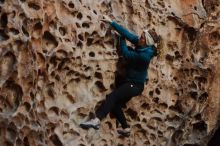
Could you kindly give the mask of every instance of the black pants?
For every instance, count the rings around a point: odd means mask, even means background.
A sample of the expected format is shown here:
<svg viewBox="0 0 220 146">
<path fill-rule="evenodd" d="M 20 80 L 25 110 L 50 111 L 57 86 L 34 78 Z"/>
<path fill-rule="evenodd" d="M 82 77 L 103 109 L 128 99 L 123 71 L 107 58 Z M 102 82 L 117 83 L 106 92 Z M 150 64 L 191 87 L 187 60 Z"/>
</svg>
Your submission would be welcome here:
<svg viewBox="0 0 220 146">
<path fill-rule="evenodd" d="M 102 119 L 106 117 L 109 112 L 110 112 L 115 116 L 118 121 L 122 126 L 122 128 L 124 128 L 128 127 L 125 116 L 122 110 L 122 105 L 129 101 L 132 97 L 139 95 L 143 92 L 144 86 L 144 84 L 143 83 L 139 83 L 131 82 L 130 81 L 123 84 L 116 89 L 112 92 L 106 96 L 106 99 L 96 112 L 96 116 L 100 119 Z"/>
</svg>

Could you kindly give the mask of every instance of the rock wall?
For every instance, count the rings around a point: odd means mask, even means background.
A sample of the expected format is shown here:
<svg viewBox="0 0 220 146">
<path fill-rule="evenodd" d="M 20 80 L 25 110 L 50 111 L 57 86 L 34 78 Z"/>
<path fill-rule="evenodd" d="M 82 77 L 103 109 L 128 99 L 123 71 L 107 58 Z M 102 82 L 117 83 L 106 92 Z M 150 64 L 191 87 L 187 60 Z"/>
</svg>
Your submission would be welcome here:
<svg viewBox="0 0 220 146">
<path fill-rule="evenodd" d="M 5 146 L 98 146 L 120 146 L 124 145 L 139 146 L 205 146 L 219 125 L 220 105 L 220 58 L 220 11 L 219 0 L 118 0 L 0 0 L 0 130 L 0 145 Z M 117 125 L 113 116 L 108 116 L 102 123 L 100 130 L 96 131 L 92 129 L 87 131 L 79 128 L 79 123 L 91 117 L 97 105 L 115 86 L 115 79 L 123 66 L 123 61 L 117 50 L 117 39 L 109 26 L 100 21 L 103 14 L 109 15 L 116 21 L 130 30 L 139 34 L 146 28 L 154 28 L 162 38 L 161 54 L 152 60 L 149 69 L 149 80 L 142 95 L 131 100 L 125 108 L 126 117 L 132 128 L 131 136 L 127 138 L 120 137 L 116 131 Z"/>
</svg>

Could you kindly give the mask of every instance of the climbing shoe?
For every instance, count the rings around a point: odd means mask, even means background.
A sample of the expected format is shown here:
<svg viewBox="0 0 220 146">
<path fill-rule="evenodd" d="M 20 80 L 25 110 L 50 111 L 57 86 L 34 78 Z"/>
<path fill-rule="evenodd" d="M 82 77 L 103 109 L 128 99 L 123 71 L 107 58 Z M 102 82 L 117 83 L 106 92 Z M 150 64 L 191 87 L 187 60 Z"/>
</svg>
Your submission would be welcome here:
<svg viewBox="0 0 220 146">
<path fill-rule="evenodd" d="M 131 128 L 120 128 L 117 130 L 118 134 L 119 134 L 126 137 L 130 136 Z"/>
<path fill-rule="evenodd" d="M 100 120 L 97 118 L 93 119 L 92 119 L 86 122 L 81 123 L 80 126 L 81 128 L 86 129 L 93 128 L 97 130 L 100 128 Z"/>
</svg>

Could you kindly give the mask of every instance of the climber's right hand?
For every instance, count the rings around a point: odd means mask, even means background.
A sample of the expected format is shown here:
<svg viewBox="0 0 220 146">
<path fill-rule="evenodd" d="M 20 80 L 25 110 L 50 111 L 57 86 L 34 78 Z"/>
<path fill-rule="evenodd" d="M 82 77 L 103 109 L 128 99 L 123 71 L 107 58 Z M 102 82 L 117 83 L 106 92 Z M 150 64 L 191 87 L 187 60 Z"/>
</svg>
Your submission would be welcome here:
<svg viewBox="0 0 220 146">
<path fill-rule="evenodd" d="M 112 21 L 110 17 L 106 15 L 103 15 L 103 19 L 100 20 L 107 23 L 111 23 Z"/>
</svg>

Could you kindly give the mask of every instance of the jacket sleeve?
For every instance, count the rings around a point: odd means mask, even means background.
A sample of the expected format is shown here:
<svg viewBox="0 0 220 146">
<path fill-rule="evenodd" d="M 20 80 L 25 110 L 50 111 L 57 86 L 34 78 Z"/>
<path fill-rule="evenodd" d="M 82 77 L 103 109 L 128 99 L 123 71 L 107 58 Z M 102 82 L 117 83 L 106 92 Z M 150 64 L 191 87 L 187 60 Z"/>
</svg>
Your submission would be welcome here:
<svg viewBox="0 0 220 146">
<path fill-rule="evenodd" d="M 129 41 L 134 44 L 137 44 L 139 40 L 139 37 L 137 35 L 130 32 L 126 29 L 120 25 L 113 21 L 112 20 L 111 25 L 118 33 L 124 37 Z"/>
<path fill-rule="evenodd" d="M 120 37 L 120 46 L 122 54 L 126 59 L 134 60 L 149 61 L 151 61 L 149 60 L 153 57 L 153 53 L 144 53 L 146 54 L 140 53 L 140 54 L 134 51 L 129 50 L 126 44 L 125 38 L 124 37 Z"/>
</svg>

